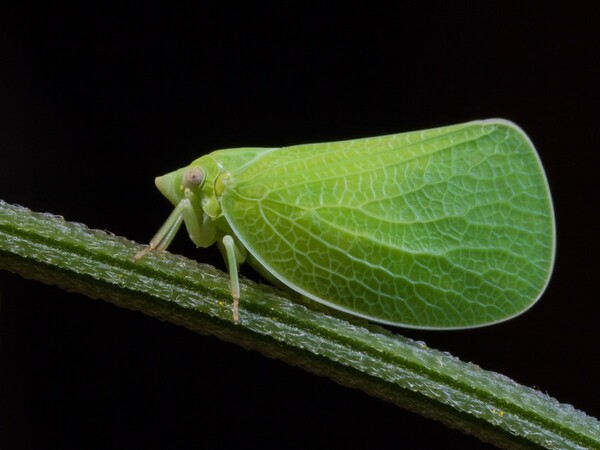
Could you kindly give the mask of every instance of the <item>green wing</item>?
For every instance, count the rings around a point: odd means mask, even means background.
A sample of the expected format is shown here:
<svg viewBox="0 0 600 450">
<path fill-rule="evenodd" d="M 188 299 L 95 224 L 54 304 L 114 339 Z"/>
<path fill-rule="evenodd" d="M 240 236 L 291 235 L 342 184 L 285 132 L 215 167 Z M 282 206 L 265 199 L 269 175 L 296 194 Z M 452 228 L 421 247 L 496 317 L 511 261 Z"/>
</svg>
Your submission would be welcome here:
<svg viewBox="0 0 600 450">
<path fill-rule="evenodd" d="M 552 204 L 543 169 L 531 142 L 519 128 L 507 121 L 493 120 L 388 136 L 323 144 L 302 145 L 267 151 L 233 174 L 222 199 L 222 210 L 233 231 L 262 267 L 292 289 L 328 305 L 379 322 L 418 328 L 460 328 L 478 326 L 505 320 L 526 310 L 538 299 L 547 284 L 553 264 L 555 239 Z"/>
</svg>

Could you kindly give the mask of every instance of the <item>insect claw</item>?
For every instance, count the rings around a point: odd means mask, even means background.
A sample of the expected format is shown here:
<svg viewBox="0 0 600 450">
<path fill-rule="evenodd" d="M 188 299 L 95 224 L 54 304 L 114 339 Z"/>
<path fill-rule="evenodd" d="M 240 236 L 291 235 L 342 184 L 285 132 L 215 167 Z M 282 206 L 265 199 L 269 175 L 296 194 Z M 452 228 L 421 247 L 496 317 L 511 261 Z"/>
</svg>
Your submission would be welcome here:
<svg viewBox="0 0 600 450">
<path fill-rule="evenodd" d="M 154 247 L 151 245 L 147 245 L 135 255 L 133 257 L 134 262 L 136 262 L 148 253 L 154 250 Z"/>
<path fill-rule="evenodd" d="M 236 326 L 240 323 L 239 308 L 239 296 L 234 296 L 233 299 L 233 321 Z"/>
</svg>

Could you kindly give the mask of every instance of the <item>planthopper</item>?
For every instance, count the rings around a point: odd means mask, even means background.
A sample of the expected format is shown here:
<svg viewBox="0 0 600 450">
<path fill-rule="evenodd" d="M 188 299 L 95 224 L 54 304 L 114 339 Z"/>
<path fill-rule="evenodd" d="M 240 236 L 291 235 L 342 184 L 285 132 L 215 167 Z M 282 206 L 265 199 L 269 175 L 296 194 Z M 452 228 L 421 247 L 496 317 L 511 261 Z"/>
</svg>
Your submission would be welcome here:
<svg viewBox="0 0 600 450">
<path fill-rule="evenodd" d="M 555 228 L 552 202 L 544 170 L 532 142 L 517 125 L 498 118 L 418 131 L 370 138 L 276 148 L 241 148 L 218 150 L 197 159 L 188 166 L 155 179 L 158 188 L 176 208 L 146 248 L 136 255 L 137 260 L 150 251 L 166 249 L 183 222 L 197 247 L 208 247 L 217 242 L 230 271 L 234 323 L 240 321 L 238 271 L 239 263 L 248 262 L 265 277 L 320 303 L 375 322 L 411 328 L 444 329 L 476 327 L 500 322 L 520 314 L 533 305 L 542 294 L 550 278 L 555 254 Z"/>
</svg>

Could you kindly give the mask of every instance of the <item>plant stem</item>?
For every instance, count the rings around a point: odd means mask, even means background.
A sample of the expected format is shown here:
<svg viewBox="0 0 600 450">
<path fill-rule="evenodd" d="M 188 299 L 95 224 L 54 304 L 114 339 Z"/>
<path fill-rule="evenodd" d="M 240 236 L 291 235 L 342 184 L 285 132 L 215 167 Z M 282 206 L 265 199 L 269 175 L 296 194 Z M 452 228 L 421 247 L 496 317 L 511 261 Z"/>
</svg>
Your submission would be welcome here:
<svg viewBox="0 0 600 450">
<path fill-rule="evenodd" d="M 344 385 L 359 389 L 427 417 L 433 418 L 503 448 L 600 448 L 600 423 L 595 419 L 536 390 L 522 386 L 499 374 L 489 372 L 374 325 L 320 307 L 311 302 L 303 302 L 273 288 L 241 279 L 240 325 L 233 325 L 228 275 L 213 268 L 169 253 L 149 254 L 136 263 L 133 258 L 141 246 L 127 240 L 46 214 L 40 214 L 0 201 L 0 268 L 109 302 L 175 323 L 204 334 L 209 333 L 320 375 L 325 375 Z"/>
</svg>

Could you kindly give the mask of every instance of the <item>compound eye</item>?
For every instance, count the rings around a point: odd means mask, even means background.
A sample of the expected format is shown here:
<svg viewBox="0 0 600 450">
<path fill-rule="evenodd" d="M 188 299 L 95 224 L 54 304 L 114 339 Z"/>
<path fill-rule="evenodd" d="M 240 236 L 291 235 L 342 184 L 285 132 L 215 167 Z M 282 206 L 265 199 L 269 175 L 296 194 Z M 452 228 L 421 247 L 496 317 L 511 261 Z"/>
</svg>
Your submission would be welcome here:
<svg viewBox="0 0 600 450">
<path fill-rule="evenodd" d="M 205 176 L 204 171 L 200 168 L 192 168 L 186 172 L 183 179 L 183 183 L 185 187 L 191 189 L 195 188 L 199 186 L 203 183 Z"/>
</svg>

